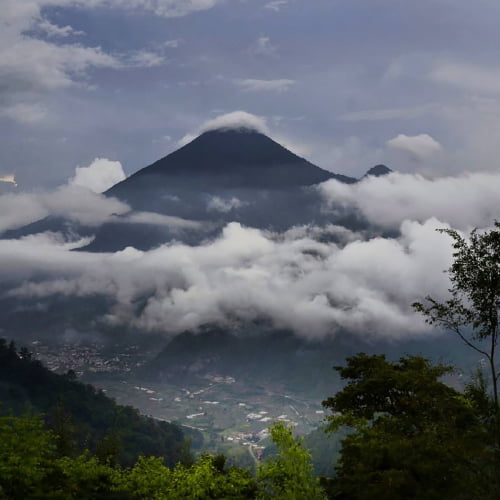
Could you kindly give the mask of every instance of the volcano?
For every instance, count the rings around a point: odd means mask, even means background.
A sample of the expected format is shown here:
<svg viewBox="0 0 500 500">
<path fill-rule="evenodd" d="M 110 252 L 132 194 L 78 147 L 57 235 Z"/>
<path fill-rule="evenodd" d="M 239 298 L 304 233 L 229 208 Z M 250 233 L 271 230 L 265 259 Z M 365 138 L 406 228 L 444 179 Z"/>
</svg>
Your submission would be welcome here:
<svg viewBox="0 0 500 500">
<path fill-rule="evenodd" d="M 218 129 L 205 132 L 185 146 L 137 172 L 125 180 L 112 187 L 106 194 L 117 197 L 130 203 L 135 208 L 145 208 L 141 202 L 142 195 L 146 192 L 162 190 L 198 191 L 243 190 L 253 189 L 280 190 L 314 185 L 333 178 L 346 183 L 355 183 L 356 179 L 326 171 L 299 157 L 264 134 L 252 129 Z"/>
<path fill-rule="evenodd" d="M 320 194 L 315 186 L 330 179 L 349 184 L 357 182 L 355 178 L 326 171 L 292 152 L 256 129 L 241 127 L 236 128 L 220 128 L 206 131 L 184 146 L 144 168 L 112 187 L 104 195 L 125 201 L 133 211 L 123 216 L 114 216 L 99 227 L 87 227 L 75 221 L 50 217 L 5 235 L 7 237 L 17 237 L 48 230 L 70 235 L 93 236 L 92 242 L 79 250 L 114 252 L 130 246 L 146 250 L 173 240 L 194 244 L 215 236 L 228 222 L 238 222 L 246 226 L 275 231 L 283 231 L 295 226 L 330 223 L 360 230 L 365 223 L 354 213 L 348 212 L 341 206 L 325 212 Z M 380 166 L 369 171 L 370 175 L 383 175 L 391 171 Z M 170 224 L 181 219 L 182 223 Z"/>
</svg>

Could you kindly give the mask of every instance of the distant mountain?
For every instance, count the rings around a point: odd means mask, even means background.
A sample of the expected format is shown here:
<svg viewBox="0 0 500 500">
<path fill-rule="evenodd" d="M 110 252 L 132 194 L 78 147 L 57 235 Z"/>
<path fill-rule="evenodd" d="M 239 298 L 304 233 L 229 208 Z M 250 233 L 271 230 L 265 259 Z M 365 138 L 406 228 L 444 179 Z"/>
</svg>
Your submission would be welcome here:
<svg viewBox="0 0 500 500">
<path fill-rule="evenodd" d="M 140 170 L 125 180 L 117 184 L 107 191 L 108 194 L 130 202 L 134 206 L 136 191 L 153 188 L 165 188 L 169 189 L 173 186 L 184 189 L 201 188 L 208 191 L 212 188 L 218 189 L 285 189 L 293 187 L 314 185 L 332 178 L 347 183 L 355 183 L 356 179 L 342 175 L 331 173 L 316 166 L 291 152 L 264 134 L 250 129 L 221 129 L 205 132 L 188 144 L 149 166 Z"/>
<path fill-rule="evenodd" d="M 370 176 L 379 177 L 387 175 L 393 172 L 391 169 L 386 166 L 382 164 L 378 164 L 367 171 L 367 172 L 364 176 L 364 178 Z"/>
<path fill-rule="evenodd" d="M 349 184 L 357 182 L 355 178 L 326 171 L 298 156 L 257 130 L 243 129 L 218 129 L 205 132 L 186 145 L 137 172 L 108 190 L 104 195 L 116 197 L 130 205 L 133 211 L 96 227 L 89 227 L 69 219 L 51 216 L 18 229 L 5 232 L 3 238 L 15 238 L 46 231 L 60 232 L 71 238 L 94 236 L 92 241 L 80 250 L 114 252 L 130 246 L 145 250 L 173 240 L 193 245 L 215 236 L 226 223 L 235 221 L 251 227 L 281 231 L 299 225 L 331 223 L 358 230 L 367 228 L 367 223 L 359 215 L 341 206 L 325 212 L 320 194 L 313 186 L 330 179 Z M 172 216 L 188 221 L 187 226 L 170 224 L 168 220 L 162 220 L 156 214 Z M 383 165 L 377 165 L 368 171 L 366 175 L 384 175 L 392 171 Z M 188 227 L 195 222 L 196 228 Z"/>
<path fill-rule="evenodd" d="M 79 236 L 95 236 L 94 240 L 81 250 L 96 251 L 115 251 L 131 246 L 145 250 L 174 239 L 190 244 L 195 244 L 217 234 L 221 227 L 234 220 L 247 226 L 281 231 L 297 225 L 331 223 L 358 229 L 363 225 L 357 214 L 349 213 L 341 207 L 330 213 L 323 212 L 321 198 L 314 186 L 330 179 L 349 184 L 357 182 L 355 178 L 333 173 L 320 168 L 293 153 L 262 133 L 249 129 L 219 129 L 205 132 L 186 145 L 137 172 L 108 190 L 104 195 L 116 197 L 130 205 L 135 218 L 129 214 L 119 216 L 97 227 L 86 227 L 80 223 L 61 217 L 49 217 L 15 230 L 6 232 L 3 237 L 14 238 L 45 231 L 60 232 L 73 238 Z M 155 214 L 171 216 L 198 223 L 198 230 L 161 223 Z"/>
<path fill-rule="evenodd" d="M 230 376 L 251 386 L 283 385 L 283 390 L 306 394 L 312 397 L 321 397 L 338 386 L 338 377 L 332 369 L 333 364 L 341 362 L 343 358 L 340 354 L 342 342 L 330 343 L 308 341 L 300 338 L 288 331 L 275 330 L 271 331 L 259 330 L 234 333 L 229 330 L 213 327 L 206 327 L 200 332 L 194 333 L 188 331 L 174 337 L 156 357 L 140 369 L 136 375 L 145 379 L 164 382 L 183 383 L 189 381 L 194 384 L 208 375 L 215 376 Z"/>
<path fill-rule="evenodd" d="M 157 356 L 139 369 L 135 375 L 146 380 L 167 383 L 191 383 L 195 384 L 209 375 L 230 376 L 251 386 L 281 385 L 282 389 L 313 398 L 335 393 L 341 387 L 338 375 L 331 367 L 343 364 L 346 357 L 361 351 L 368 353 L 385 353 L 396 358 L 407 352 L 418 352 L 435 359 L 445 359 L 451 348 L 458 348 L 452 339 L 443 339 L 439 346 L 431 339 L 401 341 L 397 343 L 383 340 L 375 341 L 343 332 L 331 337 L 316 340 L 299 337 L 290 331 L 266 328 L 262 325 L 247 326 L 245 330 L 233 330 L 207 326 L 198 332 L 186 331 L 174 337 Z"/>
<path fill-rule="evenodd" d="M 147 250 L 172 241 L 195 245 L 220 235 L 221 229 L 230 222 L 238 222 L 245 226 L 274 231 L 284 231 L 295 226 L 334 224 L 355 230 L 371 229 L 368 222 L 356 211 L 341 205 L 325 206 L 317 185 L 332 179 L 349 184 L 357 183 L 357 179 L 326 171 L 293 153 L 265 135 L 254 130 L 246 129 L 232 130 L 220 129 L 205 132 L 185 146 L 137 172 L 107 191 L 104 196 L 115 196 L 129 203 L 132 212 L 114 216 L 99 226 L 89 226 L 64 216 L 50 216 L 17 229 L 4 232 L 1 237 L 14 239 L 33 234 L 49 231 L 63 234 L 67 239 L 89 242 L 79 251 L 114 252 L 131 246 L 141 250 Z M 74 328 L 80 331 L 93 330 L 91 317 L 103 316 L 111 305 L 102 297 L 79 298 L 61 295 L 52 297 L 41 306 L 41 299 L 35 297 L 23 300 L 24 307 L 19 307 L 19 298 L 0 293 L 0 329 L 18 335 L 30 335 L 26 328 L 27 319 L 48 335 Z M 368 171 L 369 175 L 381 175 L 391 170 L 379 165 Z M 321 237 L 333 241 L 341 237 L 332 232 Z M 0 287 L 0 292 L 9 289 L 4 282 Z"/>
</svg>

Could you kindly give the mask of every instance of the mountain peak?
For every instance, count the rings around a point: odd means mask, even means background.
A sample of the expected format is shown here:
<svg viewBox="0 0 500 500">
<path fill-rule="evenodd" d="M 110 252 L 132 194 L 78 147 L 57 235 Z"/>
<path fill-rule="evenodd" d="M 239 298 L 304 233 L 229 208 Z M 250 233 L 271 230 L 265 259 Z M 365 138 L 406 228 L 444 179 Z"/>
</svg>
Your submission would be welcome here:
<svg viewBox="0 0 500 500">
<path fill-rule="evenodd" d="M 392 170 L 385 165 L 381 164 L 379 164 L 369 169 L 364 176 L 365 177 L 373 176 L 376 177 L 387 175 L 393 172 L 393 170 Z"/>
<path fill-rule="evenodd" d="M 215 191 L 222 188 L 251 188 L 270 189 L 309 186 L 334 178 L 347 182 L 354 182 L 354 179 L 337 176 L 310 163 L 279 144 L 256 127 L 252 127 L 250 122 L 231 120 L 231 126 L 226 126 L 224 121 L 216 119 L 212 125 L 193 140 L 176 151 L 141 170 L 110 190 L 111 194 L 119 196 L 119 192 L 136 183 L 139 178 L 149 178 L 156 185 L 173 186 L 180 183 L 184 186 L 203 185 L 204 189 Z"/>
</svg>

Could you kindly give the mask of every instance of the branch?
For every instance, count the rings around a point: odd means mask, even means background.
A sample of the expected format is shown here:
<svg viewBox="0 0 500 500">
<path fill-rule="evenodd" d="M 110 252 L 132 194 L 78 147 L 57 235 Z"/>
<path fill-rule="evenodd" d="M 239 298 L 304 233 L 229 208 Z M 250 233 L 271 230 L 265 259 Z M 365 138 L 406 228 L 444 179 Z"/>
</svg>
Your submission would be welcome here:
<svg viewBox="0 0 500 500">
<path fill-rule="evenodd" d="M 456 333 L 465 344 L 479 353 L 487 357 L 487 359 L 490 359 L 490 355 L 487 351 L 483 351 L 483 350 L 479 348 L 466 338 L 457 326 L 452 325 L 452 323 L 448 320 L 439 318 L 435 321 L 444 325 L 447 329 L 451 330 Z"/>
<path fill-rule="evenodd" d="M 465 337 L 462 333 L 459 328 L 452 328 L 452 330 L 456 333 L 457 333 L 464 343 L 473 349 L 487 357 L 489 359 L 491 359 L 489 353 L 480 349 L 467 339 Z"/>
</svg>

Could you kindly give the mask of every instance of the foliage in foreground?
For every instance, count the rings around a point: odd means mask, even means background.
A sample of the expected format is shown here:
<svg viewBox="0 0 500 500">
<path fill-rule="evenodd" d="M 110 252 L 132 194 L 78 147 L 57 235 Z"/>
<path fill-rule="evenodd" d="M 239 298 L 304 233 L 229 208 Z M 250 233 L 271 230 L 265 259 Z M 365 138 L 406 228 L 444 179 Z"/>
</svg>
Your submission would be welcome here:
<svg viewBox="0 0 500 500">
<path fill-rule="evenodd" d="M 336 477 L 328 481 L 329 497 L 339 499 L 393 500 L 400 499 L 459 499 L 498 498 L 498 481 L 496 477 L 496 454 L 492 430 L 482 417 L 484 393 L 479 386 L 471 386 L 464 395 L 439 380 L 453 369 L 443 364 L 434 365 L 420 356 L 406 356 L 395 362 L 388 362 L 384 355 L 359 355 L 348 358 L 346 367 L 336 367 L 342 378 L 348 382 L 344 389 L 322 403 L 334 413 L 329 417 L 331 433 L 342 426 L 348 426 L 352 431 L 342 442 L 341 457 L 336 468 Z"/>
<path fill-rule="evenodd" d="M 0 498 L 11 499 L 26 499 L 30 498 L 71 500 L 94 499 L 150 500 L 205 499 L 288 499 L 293 500 L 325 498 L 313 474 L 309 454 L 293 436 L 291 430 L 280 422 L 271 428 L 272 437 L 278 448 L 278 457 L 260 466 L 256 478 L 249 471 L 236 467 L 225 468 L 225 457 L 204 455 L 193 465 L 178 464 L 172 468 L 166 467 L 160 457 L 140 457 L 132 468 L 122 468 L 102 460 L 88 451 L 74 458 L 58 455 L 55 434 L 44 428 L 42 419 L 38 416 L 0 418 Z"/>
</svg>

